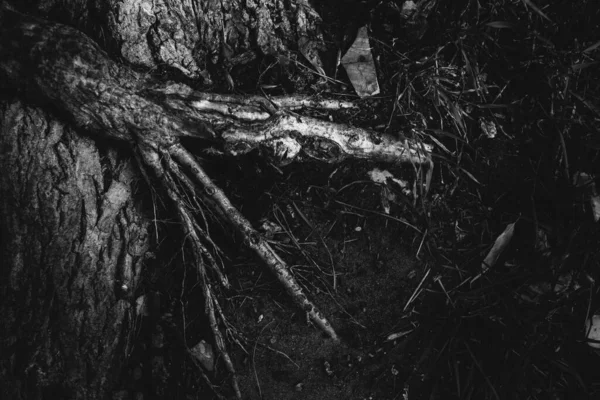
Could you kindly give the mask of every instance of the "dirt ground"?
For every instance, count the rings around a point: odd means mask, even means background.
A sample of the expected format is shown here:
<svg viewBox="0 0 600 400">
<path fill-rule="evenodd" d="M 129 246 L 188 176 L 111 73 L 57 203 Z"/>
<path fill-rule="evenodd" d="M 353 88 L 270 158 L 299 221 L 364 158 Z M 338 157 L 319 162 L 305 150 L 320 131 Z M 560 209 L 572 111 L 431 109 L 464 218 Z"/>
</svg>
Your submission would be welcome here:
<svg viewBox="0 0 600 400">
<path fill-rule="evenodd" d="M 322 166 L 312 165 L 286 171 L 285 185 L 276 184 L 256 201 L 273 204 L 265 216 L 290 231 L 275 233 L 273 239 L 276 247 L 283 253 L 292 253 L 292 270 L 341 335 L 342 345 L 335 344 L 314 327 L 307 324 L 306 316 L 296 310 L 281 293 L 273 279 L 253 266 L 240 267 L 234 275 L 242 289 L 234 301 L 235 307 L 231 323 L 240 328 L 250 340 L 246 352 L 236 350 L 242 389 L 251 398 L 276 399 L 343 399 L 395 398 L 404 390 L 402 384 L 408 374 L 406 355 L 392 354 L 398 342 L 385 340 L 392 334 L 402 335 L 415 330 L 411 306 L 405 307 L 414 290 L 425 273 L 426 266 L 411 249 L 412 229 L 382 212 L 380 187 L 367 179 L 365 165 L 328 167 L 329 171 L 324 171 Z M 364 175 L 362 180 L 349 181 L 356 174 Z M 351 202 L 353 208 L 342 206 L 346 202 Z M 333 269 L 336 277 L 334 288 Z"/>
<path fill-rule="evenodd" d="M 227 254 L 237 254 L 237 258 L 229 259 L 227 272 L 234 289 L 224 295 L 222 306 L 229 320 L 229 350 L 236 368 L 243 398 L 250 399 L 401 399 L 405 382 L 414 375 L 415 356 L 423 353 L 416 305 L 424 291 L 409 302 L 430 266 L 423 260 L 426 250 L 418 245 L 423 233 L 415 228 L 415 214 L 407 213 L 405 219 L 400 213 L 407 205 L 392 203 L 389 216 L 383 211 L 381 186 L 368 179 L 367 171 L 383 166 L 365 162 L 350 162 L 338 165 L 310 163 L 274 168 L 268 162 L 250 157 L 234 164 L 227 160 L 214 160 L 210 167 L 219 170 L 233 168 L 226 174 L 237 178 L 222 184 L 255 226 L 277 226 L 277 231 L 263 233 L 271 238 L 271 244 L 286 260 L 305 291 L 332 323 L 343 341 L 338 345 L 308 322 L 306 315 L 294 305 L 278 283 L 251 255 L 235 247 L 227 250 Z M 148 398 L 163 398 L 170 393 L 189 398 L 212 398 L 215 394 L 197 381 L 198 370 L 182 352 L 180 335 L 184 326 L 185 346 L 191 347 L 202 339 L 213 345 L 204 315 L 201 291 L 195 286 L 186 287 L 184 296 L 178 292 L 179 283 L 187 280 L 179 274 L 184 269 L 175 262 L 166 268 L 159 265 L 151 284 L 159 289 L 160 316 L 145 321 L 137 329 L 140 344 L 130 356 L 130 368 L 125 374 L 124 385 Z M 226 396 L 232 395 L 229 379 L 221 361 L 217 360 L 215 370 L 206 374 L 213 382 L 222 379 L 222 386 L 216 389 Z M 415 175 L 409 168 L 386 166 L 398 177 Z M 189 386 L 181 386 L 182 376 L 190 376 Z M 164 245 L 167 249 L 177 244 L 179 239 L 174 237 L 172 245 Z M 165 344 L 156 348 L 157 341 Z"/>
</svg>

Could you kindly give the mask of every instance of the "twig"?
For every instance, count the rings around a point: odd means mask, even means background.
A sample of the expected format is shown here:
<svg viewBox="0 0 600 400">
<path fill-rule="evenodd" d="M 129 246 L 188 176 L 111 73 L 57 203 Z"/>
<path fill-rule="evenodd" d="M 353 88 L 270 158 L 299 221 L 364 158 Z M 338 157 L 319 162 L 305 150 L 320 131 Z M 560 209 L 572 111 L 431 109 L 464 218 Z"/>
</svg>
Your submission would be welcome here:
<svg viewBox="0 0 600 400">
<path fill-rule="evenodd" d="M 436 282 L 439 284 L 453 308 L 456 308 L 454 303 L 446 290 L 442 282 L 441 277 L 442 276 L 437 276 L 434 278 L 434 282 Z"/>
<path fill-rule="evenodd" d="M 262 346 L 267 349 L 276 353 L 284 357 L 291 363 L 299 370 L 300 368 L 301 367 L 288 356 L 288 355 L 281 351 L 273 348 L 263 343 L 256 342 L 258 343 L 255 344 Z"/>
<path fill-rule="evenodd" d="M 391 216 L 384 213 L 381 213 L 377 211 L 371 210 L 366 209 L 342 202 L 338 200 L 335 200 L 336 203 L 355 209 L 368 212 L 399 222 L 413 229 L 419 233 L 422 234 L 423 232 L 419 229 L 413 225 L 402 219 Z"/>
<path fill-rule="evenodd" d="M 472 359 L 475 364 L 493 393 L 497 400 L 500 400 L 500 397 L 497 392 L 490 380 L 483 370 L 476 358 L 470 347 L 466 341 L 464 341 L 464 344 Z"/>
<path fill-rule="evenodd" d="M 256 356 L 256 349 L 258 341 L 263 332 L 273 321 L 271 321 L 265 325 L 260 331 L 255 343 L 253 350 L 253 355 L 252 359 L 254 376 L 256 381 L 259 394 L 259 398 L 262 399 L 263 397 L 260 384 L 256 370 L 255 360 Z"/>
<path fill-rule="evenodd" d="M 316 230 L 314 226 L 310 222 L 298 207 L 294 201 L 292 203 L 297 212 L 303 220 L 309 227 L 312 231 L 316 233 L 320 241 L 328 254 L 333 276 L 333 290 L 337 292 L 337 276 L 335 268 L 335 264 L 331 253 L 320 232 Z"/>
<path fill-rule="evenodd" d="M 416 260 L 420 260 L 419 255 L 420 252 L 426 237 L 428 232 L 428 230 L 427 228 L 423 234 L 421 241 L 415 256 L 418 259 Z"/>
<path fill-rule="evenodd" d="M 413 292 L 413 293 L 407 302 L 404 308 L 403 307 L 403 311 L 405 311 L 418 295 L 419 291 L 425 280 L 428 276 L 431 270 L 429 268 L 418 285 Z"/>
<path fill-rule="evenodd" d="M 281 210 L 279 206 L 275 205 L 273 207 L 273 215 L 277 223 L 282 229 L 282 230 L 288 237 L 293 244 L 296 249 L 302 253 L 303 257 L 307 259 L 314 267 L 321 271 L 321 269 L 317 263 L 313 259 L 308 252 L 304 250 L 301 246 L 299 240 L 295 236 L 292 231 L 290 226 L 284 214 Z M 283 219 L 283 224 L 278 215 L 278 213 L 281 214 L 281 218 Z"/>
<path fill-rule="evenodd" d="M 565 170 L 566 180 L 568 181 L 570 180 L 569 163 L 567 150 L 565 140 L 563 135 L 560 129 L 557 129 L 558 134 L 560 139 L 562 153 L 563 153 L 564 162 L 565 166 Z"/>
</svg>

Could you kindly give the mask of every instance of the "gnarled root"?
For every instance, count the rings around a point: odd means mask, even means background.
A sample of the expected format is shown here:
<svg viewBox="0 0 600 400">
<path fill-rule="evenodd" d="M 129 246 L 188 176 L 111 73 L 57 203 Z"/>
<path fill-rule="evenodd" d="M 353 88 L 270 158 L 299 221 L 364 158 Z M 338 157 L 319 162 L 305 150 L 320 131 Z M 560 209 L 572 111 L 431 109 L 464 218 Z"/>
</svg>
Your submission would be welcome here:
<svg viewBox="0 0 600 400">
<path fill-rule="evenodd" d="M 140 163 L 151 169 L 172 202 L 192 250 L 193 260 L 201 280 L 206 306 L 205 310 L 216 345 L 223 359 L 227 369 L 232 375 L 232 385 L 237 397 L 241 397 L 234 366 L 228 353 L 219 325 L 219 321 L 226 323 L 215 311 L 216 296 L 211 287 L 209 271 L 225 288 L 229 288 L 229 283 L 220 266 L 205 243 L 216 249 L 216 247 L 204 229 L 202 229 L 192 211 L 201 209 L 202 205 L 196 200 L 198 193 L 194 184 L 181 170 L 180 166 L 185 167 L 189 175 L 204 188 L 204 194 L 216 210 L 217 214 L 222 217 L 243 237 L 243 241 L 263 262 L 276 277 L 297 305 L 307 313 L 313 323 L 335 341 L 339 341 L 339 337 L 327 319 L 304 293 L 286 264 L 263 238 L 231 203 L 220 188 L 216 186 L 188 151 L 178 143 L 167 149 L 156 150 L 149 146 L 139 146 L 137 155 Z M 196 204 L 190 204 L 191 200 Z"/>
</svg>

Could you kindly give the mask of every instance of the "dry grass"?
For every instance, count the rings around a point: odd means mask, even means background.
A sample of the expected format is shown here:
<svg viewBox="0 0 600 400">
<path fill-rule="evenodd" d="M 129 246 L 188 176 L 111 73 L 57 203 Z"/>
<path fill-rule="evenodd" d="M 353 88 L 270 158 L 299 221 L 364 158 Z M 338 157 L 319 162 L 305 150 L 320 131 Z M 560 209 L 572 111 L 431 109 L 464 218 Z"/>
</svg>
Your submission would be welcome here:
<svg viewBox="0 0 600 400">
<path fill-rule="evenodd" d="M 416 135 L 437 146 L 437 169 L 429 196 L 418 204 L 418 212 L 427 219 L 420 229 L 429 233 L 422 243 L 436 279 L 429 282 L 430 295 L 417 307 L 431 334 L 421 339 L 424 349 L 409 382 L 415 389 L 415 398 L 466 399 L 501 399 L 598 398 L 600 377 L 588 364 L 599 361 L 585 343 L 584 321 L 598 308 L 597 288 L 600 232 L 592 216 L 585 190 L 577 186 L 574 178 L 583 173 L 598 177 L 600 173 L 598 146 L 600 79 L 598 73 L 600 46 L 597 35 L 600 10 L 590 1 L 563 2 L 523 1 L 439 1 L 425 37 L 417 42 L 407 42 L 389 32 L 376 43 L 389 77 L 384 89 L 394 93 L 395 102 L 389 111 L 387 129 L 408 124 Z M 507 223 L 517 222 L 513 239 L 497 265 L 489 273 L 481 275 L 481 261 Z"/>
</svg>

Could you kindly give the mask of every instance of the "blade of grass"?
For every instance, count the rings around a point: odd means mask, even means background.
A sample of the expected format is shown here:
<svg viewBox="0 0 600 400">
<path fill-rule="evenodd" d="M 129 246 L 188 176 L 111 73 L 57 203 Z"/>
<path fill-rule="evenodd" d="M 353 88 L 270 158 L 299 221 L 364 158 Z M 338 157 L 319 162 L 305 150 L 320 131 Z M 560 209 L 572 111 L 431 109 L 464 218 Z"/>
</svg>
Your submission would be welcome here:
<svg viewBox="0 0 600 400">
<path fill-rule="evenodd" d="M 480 185 L 482 184 L 470 173 L 470 172 L 465 169 L 461 167 L 458 168 L 464 173 L 471 179 L 476 183 Z"/>
<path fill-rule="evenodd" d="M 554 23 L 542 10 L 530 0 L 522 0 L 525 5 L 530 7 L 537 13 L 542 17 L 548 21 L 552 23 Z"/>
<path fill-rule="evenodd" d="M 500 397 L 497 392 L 495 388 L 487 375 L 486 375 L 471 349 L 468 343 L 465 340 L 464 344 L 472 359 L 477 368 L 480 372 L 483 377 L 497 400 L 500 400 Z"/>
<path fill-rule="evenodd" d="M 501 29 L 511 29 L 513 28 L 513 24 L 509 22 L 503 21 L 493 21 L 488 23 L 485 25 L 492 28 Z"/>
<path fill-rule="evenodd" d="M 600 47 L 600 41 L 599 41 L 594 44 L 586 48 L 583 52 L 586 53 L 590 52 Z"/>
</svg>

